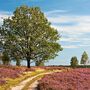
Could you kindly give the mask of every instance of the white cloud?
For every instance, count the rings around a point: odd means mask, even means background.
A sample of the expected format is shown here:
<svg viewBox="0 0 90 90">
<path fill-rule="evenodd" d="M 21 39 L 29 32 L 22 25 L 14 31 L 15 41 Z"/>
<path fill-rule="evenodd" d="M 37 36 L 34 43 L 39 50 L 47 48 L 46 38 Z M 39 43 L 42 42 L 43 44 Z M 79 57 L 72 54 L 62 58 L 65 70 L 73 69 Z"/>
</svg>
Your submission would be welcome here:
<svg viewBox="0 0 90 90">
<path fill-rule="evenodd" d="M 61 38 L 61 42 L 65 42 L 68 44 L 66 45 L 63 44 L 63 47 L 66 48 L 74 48 L 89 47 L 90 45 L 90 36 L 86 37 L 88 36 L 85 36 L 85 34 L 90 33 L 90 16 L 85 16 L 69 15 L 60 15 L 60 13 L 67 13 L 67 11 L 65 10 L 55 10 L 47 12 L 46 13 L 47 17 L 49 21 L 53 24 L 52 26 L 58 30 L 60 32 L 61 32 L 62 37 Z M 2 11 L 0 11 L 0 26 L 2 23 L 4 18 L 10 17 L 12 14 L 12 12 Z M 73 23 L 73 22 L 78 24 L 73 25 L 75 24 L 71 25 L 61 25 L 61 23 L 69 23 L 67 22 Z M 70 45 L 71 43 L 75 43 L 73 42 L 77 43 L 76 45 L 72 44 L 74 45 Z M 63 36 L 65 35 L 68 37 Z M 53 13 L 53 17 L 52 15 Z"/>
<path fill-rule="evenodd" d="M 79 42 L 81 41 L 77 39 L 79 38 L 63 38 L 65 37 L 61 38 L 60 42 L 61 41 L 68 42 Z"/>
<path fill-rule="evenodd" d="M 48 20 L 53 23 L 55 24 L 59 24 L 60 25 L 53 25 L 53 27 L 54 27 L 61 31 L 71 33 L 75 32 L 79 33 L 90 32 L 90 16 L 62 16 L 58 17 L 48 17 Z M 64 26 L 66 25 L 62 26 L 60 24 L 63 23 L 68 23 L 69 22 L 74 23 L 78 23 L 74 25 L 70 25 Z"/>
<path fill-rule="evenodd" d="M 65 14 L 58 14 L 57 12 L 51 11 L 54 13 L 52 17 L 52 14 L 50 13 L 47 15 L 46 13 L 48 20 L 52 23 L 52 27 L 56 28 L 61 34 L 62 35 L 61 39 L 61 43 L 63 41 L 64 48 L 79 48 L 86 47 L 90 47 L 90 36 L 88 35 L 90 32 L 90 15 L 85 16 L 87 15 L 67 15 L 67 12 L 65 16 Z M 75 41 L 76 45 L 70 43 L 74 43 Z M 68 44 L 67 45 L 65 44 L 64 46 L 64 42 Z M 63 24 L 65 23 L 68 25 Z M 73 25 L 71 24 L 74 23 Z M 54 15 L 55 13 L 55 17 Z M 72 45 L 69 45 L 70 44 Z"/>
<path fill-rule="evenodd" d="M 63 45 L 62 47 L 67 49 L 78 48 L 78 46 L 72 45 L 70 45 L 66 46 L 68 45 Z"/>
<path fill-rule="evenodd" d="M 73 47 L 73 49 L 85 47 L 90 47 L 90 45 L 86 44 L 81 44 L 83 45 L 79 44 L 81 45 L 62 45 L 63 48 L 66 49 L 64 48 L 68 49 L 72 49 Z"/>
<path fill-rule="evenodd" d="M 68 22 L 83 22 L 90 23 L 90 16 L 85 16 L 81 15 L 83 16 L 77 15 L 63 15 L 56 13 L 57 14 L 57 18 L 55 15 L 55 18 L 52 14 L 50 15 L 49 13 L 48 15 L 46 14 L 49 20 L 50 21 L 55 23 Z M 52 15 L 52 17 L 50 16 Z"/>
<path fill-rule="evenodd" d="M 53 11 L 48 11 L 44 13 L 48 16 L 49 15 L 55 14 L 54 15 L 58 13 L 67 13 L 69 11 L 63 10 L 51 10 Z"/>
<path fill-rule="evenodd" d="M 0 11 L 0 25 L 2 25 L 3 19 L 10 17 L 12 14 L 12 12 L 2 11 Z"/>
</svg>

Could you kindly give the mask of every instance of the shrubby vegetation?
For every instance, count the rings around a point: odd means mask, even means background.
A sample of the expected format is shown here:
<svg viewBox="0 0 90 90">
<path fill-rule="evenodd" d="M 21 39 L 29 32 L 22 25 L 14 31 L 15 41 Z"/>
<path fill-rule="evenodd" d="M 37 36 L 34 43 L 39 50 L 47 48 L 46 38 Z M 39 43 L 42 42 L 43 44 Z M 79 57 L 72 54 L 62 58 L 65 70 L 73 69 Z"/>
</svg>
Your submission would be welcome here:
<svg viewBox="0 0 90 90">
<path fill-rule="evenodd" d="M 24 80 L 28 78 L 32 77 L 45 71 L 42 69 L 42 70 L 37 68 L 36 70 L 36 67 L 26 68 L 28 67 L 22 67 L 10 66 L 4 65 L 6 66 L 2 65 L 2 67 L 0 64 L 0 90 L 11 90 L 10 87 L 12 87 L 18 84 Z"/>
<path fill-rule="evenodd" d="M 41 80 L 39 80 L 38 90 L 89 90 L 90 88 L 90 84 L 89 86 L 90 82 L 90 69 L 73 69 L 75 70 L 71 70 L 67 72 L 61 72 L 48 75 L 44 76 Z"/>
<path fill-rule="evenodd" d="M 0 85 L 6 84 L 7 82 L 6 78 L 10 78 L 14 79 L 20 76 L 20 74 L 22 74 L 25 70 L 26 69 L 20 68 L 16 67 L 18 68 L 14 67 L 8 66 L 0 66 Z"/>
</svg>

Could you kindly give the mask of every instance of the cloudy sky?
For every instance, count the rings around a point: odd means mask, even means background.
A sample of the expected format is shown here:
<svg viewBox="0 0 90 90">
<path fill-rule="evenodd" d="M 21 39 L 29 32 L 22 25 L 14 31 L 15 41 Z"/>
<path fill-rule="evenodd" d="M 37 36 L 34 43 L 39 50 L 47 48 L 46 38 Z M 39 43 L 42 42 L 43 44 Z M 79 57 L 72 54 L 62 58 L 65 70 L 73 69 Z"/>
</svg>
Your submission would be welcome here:
<svg viewBox="0 0 90 90">
<path fill-rule="evenodd" d="M 85 50 L 87 52 L 90 57 L 90 0 L 0 0 L 0 24 L 1 26 L 3 19 L 1 18 L 8 18 L 6 17 L 11 16 L 16 7 L 20 6 L 21 5 L 35 6 L 39 6 L 41 9 L 45 14 L 45 15 L 52 24 L 52 26 L 56 28 L 61 35 L 61 38 L 59 42 L 62 46 L 63 47 L 63 51 L 61 52 L 59 52 L 59 56 L 54 59 L 54 60 L 47 63 L 48 64 L 53 64 L 57 65 L 62 64 L 60 65 L 65 64 L 65 65 L 70 63 L 70 60 L 72 56 L 77 56 L 80 61 L 80 59 L 82 54 Z"/>
</svg>

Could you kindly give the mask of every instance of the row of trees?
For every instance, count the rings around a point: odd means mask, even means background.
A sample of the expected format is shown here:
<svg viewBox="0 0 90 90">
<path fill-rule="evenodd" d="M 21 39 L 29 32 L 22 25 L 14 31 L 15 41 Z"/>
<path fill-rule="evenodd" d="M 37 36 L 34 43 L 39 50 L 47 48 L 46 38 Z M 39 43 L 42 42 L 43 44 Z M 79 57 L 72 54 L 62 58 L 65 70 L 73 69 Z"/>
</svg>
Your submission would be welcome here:
<svg viewBox="0 0 90 90">
<path fill-rule="evenodd" d="M 84 51 L 81 58 L 80 64 L 82 64 L 86 65 L 86 63 L 87 63 L 89 58 L 87 53 Z M 76 56 L 75 56 L 71 58 L 71 62 L 70 63 L 72 67 L 74 67 L 78 66 L 78 60 Z"/>
<path fill-rule="evenodd" d="M 3 24 L 0 28 L 0 36 L 1 38 L 0 43 L 0 47 L 3 48 L 3 59 L 5 62 L 5 57 L 9 59 L 6 60 L 16 60 L 17 64 L 17 66 L 21 59 L 22 60 L 27 60 L 27 67 L 30 68 L 30 64 L 33 62 L 37 63 L 36 64 L 36 65 L 40 65 L 40 64 L 45 62 L 56 57 L 58 52 L 63 50 L 62 49 L 61 45 L 56 41 L 60 39 L 60 35 L 59 35 L 57 30 L 52 27 L 51 28 L 51 24 L 47 19 L 44 14 L 45 13 L 42 13 L 39 7 L 34 7 L 22 6 L 17 8 L 16 9 L 11 17 L 8 18 L 3 20 Z"/>
</svg>

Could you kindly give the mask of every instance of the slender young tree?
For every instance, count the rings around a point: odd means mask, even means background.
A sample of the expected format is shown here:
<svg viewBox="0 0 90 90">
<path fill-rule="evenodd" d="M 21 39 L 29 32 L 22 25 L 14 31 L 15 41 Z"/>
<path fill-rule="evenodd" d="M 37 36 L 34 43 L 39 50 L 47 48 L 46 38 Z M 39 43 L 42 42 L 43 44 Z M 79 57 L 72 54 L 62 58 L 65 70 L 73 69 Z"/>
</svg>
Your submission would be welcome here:
<svg viewBox="0 0 90 90">
<path fill-rule="evenodd" d="M 84 51 L 81 58 L 81 64 L 84 64 L 85 65 L 88 60 L 88 54 Z"/>
<path fill-rule="evenodd" d="M 33 60 L 35 63 L 38 59 L 36 58 L 39 58 L 41 60 L 48 60 L 55 57 L 58 54 L 56 53 L 62 50 L 61 45 L 58 44 L 57 41 L 58 40 L 60 39 L 60 35 L 59 35 L 57 30 L 53 28 L 52 28 L 50 23 L 41 11 L 40 8 L 36 7 L 21 6 L 21 7 L 16 8 L 16 9 L 13 14 L 13 16 L 7 19 L 4 19 L 4 21 L 2 27 L 1 26 L 2 32 L 2 36 L 4 36 L 4 38 L 5 42 L 4 47 L 8 52 L 11 57 L 16 57 L 14 56 L 18 55 L 20 59 L 26 59 L 27 61 L 27 67 L 30 68 L 30 64 Z"/>
</svg>

